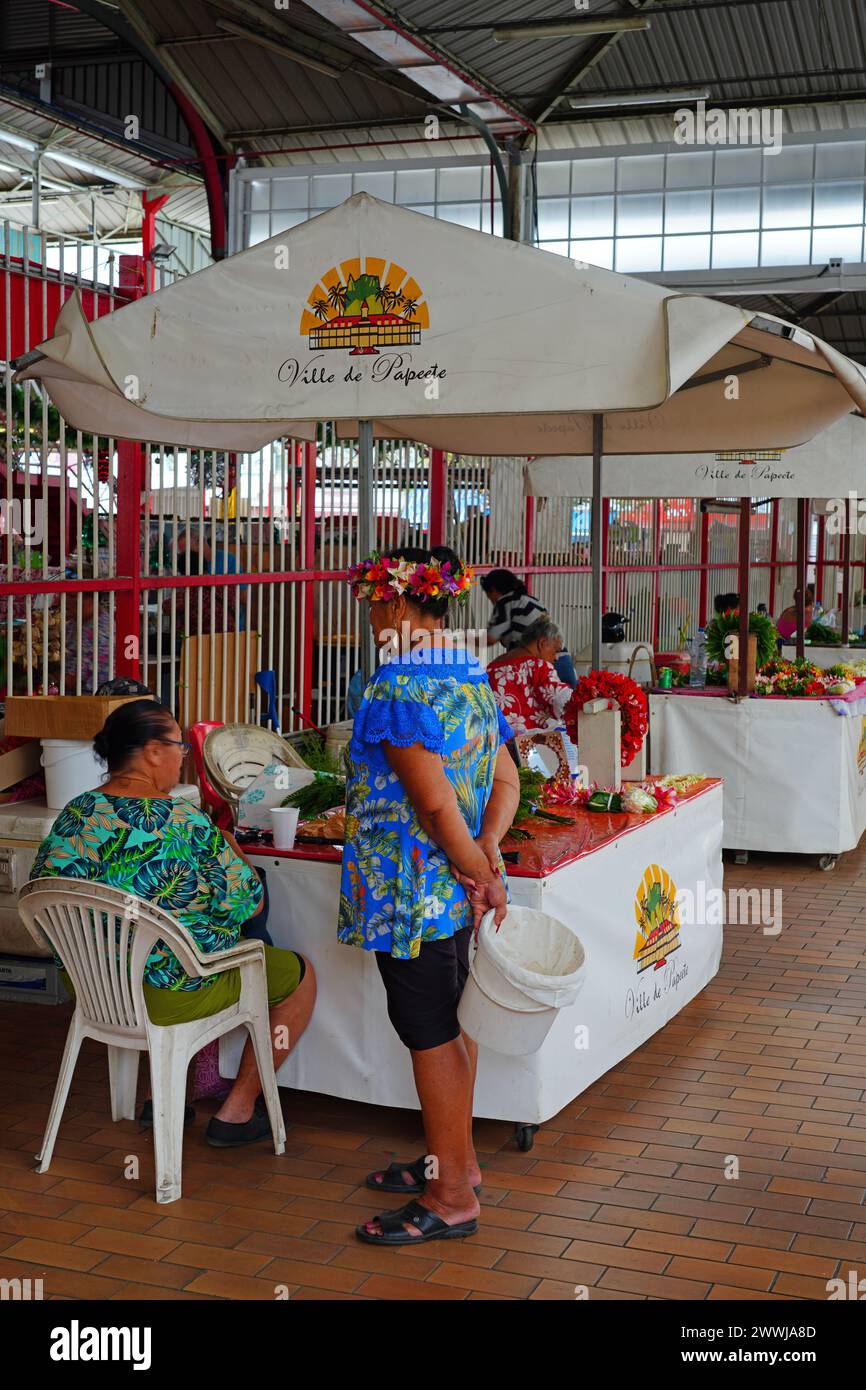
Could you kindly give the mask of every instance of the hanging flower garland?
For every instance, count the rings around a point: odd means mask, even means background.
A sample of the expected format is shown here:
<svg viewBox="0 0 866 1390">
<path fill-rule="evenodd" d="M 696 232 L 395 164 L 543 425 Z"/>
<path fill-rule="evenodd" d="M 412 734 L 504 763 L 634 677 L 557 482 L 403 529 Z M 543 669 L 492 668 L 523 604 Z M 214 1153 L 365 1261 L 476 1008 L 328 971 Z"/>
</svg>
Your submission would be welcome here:
<svg viewBox="0 0 866 1390">
<path fill-rule="evenodd" d="M 567 731 L 572 740 L 579 744 L 577 729 L 578 716 L 584 704 L 600 697 L 615 702 L 621 712 L 621 767 L 628 767 L 642 746 L 648 727 L 647 696 L 636 682 L 623 674 L 596 670 L 579 679 L 564 716 Z"/>
</svg>

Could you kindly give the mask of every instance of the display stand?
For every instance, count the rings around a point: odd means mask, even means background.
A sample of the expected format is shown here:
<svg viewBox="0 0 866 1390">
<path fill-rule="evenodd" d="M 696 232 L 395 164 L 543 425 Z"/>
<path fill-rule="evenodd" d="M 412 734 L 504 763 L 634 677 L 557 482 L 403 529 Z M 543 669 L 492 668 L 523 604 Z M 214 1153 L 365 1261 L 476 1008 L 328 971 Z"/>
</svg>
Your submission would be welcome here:
<svg viewBox="0 0 866 1390">
<path fill-rule="evenodd" d="M 533 840 L 508 869 L 512 902 L 556 915 L 576 931 L 587 953 L 587 986 L 572 1006 L 562 1010 L 538 1053 L 524 1057 L 506 1057 L 480 1048 L 474 1112 L 477 1117 L 514 1121 L 522 1148 L 531 1145 L 532 1128 L 550 1118 L 677 1014 L 717 974 L 722 944 L 722 926 L 683 923 L 664 960 L 649 957 L 636 928 L 636 906 L 654 875 L 665 894 L 721 888 L 721 785 L 708 780 L 670 810 L 647 816 L 572 811 L 569 828 L 532 822 Z M 283 852 L 249 849 L 251 859 L 267 870 L 270 899 L 269 929 L 276 945 L 297 950 L 313 964 L 317 979 L 317 1002 L 307 1031 L 276 1074 L 281 1085 L 381 1105 L 418 1109 L 409 1056 L 389 1024 L 383 987 L 373 954 L 338 942 L 336 933 L 341 863 L 337 849 L 312 847 Z M 221 1072 L 235 1076 L 244 1036 L 234 1033 L 221 1041 Z"/>
</svg>

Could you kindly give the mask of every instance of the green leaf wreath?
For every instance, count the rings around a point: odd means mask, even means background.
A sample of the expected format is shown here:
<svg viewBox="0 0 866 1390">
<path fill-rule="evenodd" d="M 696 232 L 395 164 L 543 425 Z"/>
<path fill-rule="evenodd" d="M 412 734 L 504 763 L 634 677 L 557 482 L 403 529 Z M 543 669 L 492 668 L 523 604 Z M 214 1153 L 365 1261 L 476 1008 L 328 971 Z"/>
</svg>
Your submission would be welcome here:
<svg viewBox="0 0 866 1390">
<path fill-rule="evenodd" d="M 707 625 L 705 632 L 707 656 L 710 662 L 726 663 L 726 640 L 729 634 L 739 634 L 740 622 L 739 610 L 733 609 L 718 615 Z M 773 620 L 767 615 L 752 611 L 749 615 L 749 632 L 757 637 L 756 668 L 759 670 L 777 655 L 777 644 L 779 635 Z"/>
</svg>

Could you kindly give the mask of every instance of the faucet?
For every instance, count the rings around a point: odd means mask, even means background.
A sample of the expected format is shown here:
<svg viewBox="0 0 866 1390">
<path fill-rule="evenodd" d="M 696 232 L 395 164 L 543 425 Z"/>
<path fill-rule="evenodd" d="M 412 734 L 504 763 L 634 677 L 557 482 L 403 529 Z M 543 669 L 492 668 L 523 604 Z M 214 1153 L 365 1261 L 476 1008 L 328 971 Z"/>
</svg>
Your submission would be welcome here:
<svg viewBox="0 0 866 1390">
<path fill-rule="evenodd" d="M 629 678 L 632 678 L 635 663 L 639 653 L 645 652 L 648 658 L 651 672 L 652 684 L 655 686 L 658 682 L 658 676 L 653 651 L 645 644 L 640 644 L 635 647 L 630 660 L 627 674 Z"/>
</svg>

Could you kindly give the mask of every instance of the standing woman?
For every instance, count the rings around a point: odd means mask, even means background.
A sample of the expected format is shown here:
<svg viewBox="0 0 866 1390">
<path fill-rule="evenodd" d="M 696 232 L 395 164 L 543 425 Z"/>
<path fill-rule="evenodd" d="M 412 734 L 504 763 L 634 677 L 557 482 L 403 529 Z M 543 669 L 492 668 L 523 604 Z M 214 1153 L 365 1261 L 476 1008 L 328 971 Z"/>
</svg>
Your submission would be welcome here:
<svg viewBox="0 0 866 1390">
<path fill-rule="evenodd" d="M 507 651 L 522 645 L 528 631 L 550 615 L 545 606 L 528 592 L 525 584 L 512 572 L 504 569 L 493 569 L 480 580 L 481 587 L 494 606 L 487 629 L 488 640 L 492 643 L 500 643 Z M 558 677 L 573 689 L 578 682 L 570 654 L 560 645 L 555 664 Z"/>
<path fill-rule="evenodd" d="M 480 1172 L 472 1141 L 472 1104 L 478 1047 L 460 1029 L 456 1010 L 467 975 L 471 931 L 490 908 L 498 925 L 506 913 L 506 893 L 499 844 L 512 821 L 519 797 L 516 770 L 502 743 L 512 735 L 498 711 L 488 680 L 474 657 L 449 641 L 441 626 L 450 601 L 468 598 L 472 573 L 444 546 L 429 551 L 411 547 L 355 564 L 348 575 L 355 596 L 369 601 L 371 627 L 384 659 L 366 687 L 350 743 L 345 844 L 338 934 L 341 941 L 373 952 L 385 987 L 389 1020 L 410 1052 L 428 1154 L 368 1175 L 367 1186 L 414 1197 L 397 1211 L 377 1216 L 357 1228 L 357 1237 L 371 1244 L 392 1245 L 473 1234 L 478 1228 Z"/>
</svg>

